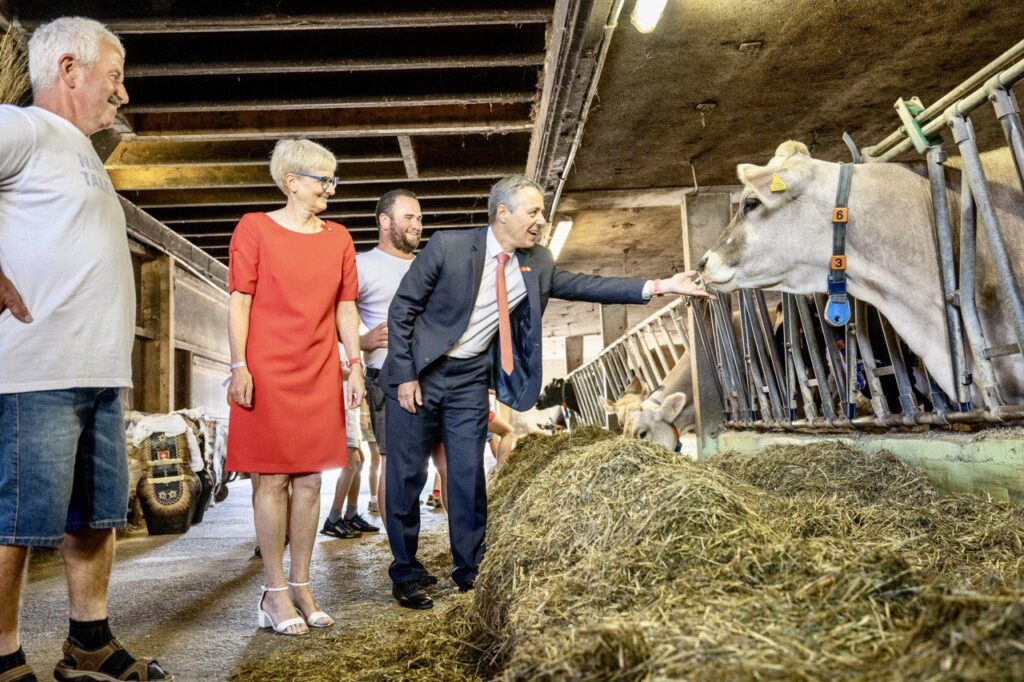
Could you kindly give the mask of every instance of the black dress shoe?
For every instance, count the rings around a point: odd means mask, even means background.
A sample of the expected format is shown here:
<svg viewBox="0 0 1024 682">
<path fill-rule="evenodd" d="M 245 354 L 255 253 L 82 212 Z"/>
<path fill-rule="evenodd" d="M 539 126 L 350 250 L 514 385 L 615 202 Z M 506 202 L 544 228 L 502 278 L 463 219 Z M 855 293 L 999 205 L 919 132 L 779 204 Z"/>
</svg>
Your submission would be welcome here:
<svg viewBox="0 0 1024 682">
<path fill-rule="evenodd" d="M 371 524 L 358 514 L 348 519 L 345 519 L 345 523 L 352 529 L 365 533 L 375 533 L 380 531 L 380 528 Z"/>
<path fill-rule="evenodd" d="M 348 539 L 361 537 L 362 533 L 358 530 L 354 529 L 347 525 L 344 519 L 339 518 L 337 522 L 332 523 L 329 519 L 325 520 L 324 526 L 321 530 L 321 534 L 327 535 L 343 539 Z"/>
<path fill-rule="evenodd" d="M 439 580 L 436 576 L 423 569 L 420 576 L 416 582 L 420 587 L 429 587 L 438 584 Z"/>
<path fill-rule="evenodd" d="M 475 586 L 475 579 L 465 584 L 458 584 L 458 588 L 460 593 L 464 593 L 473 590 Z"/>
<path fill-rule="evenodd" d="M 409 581 L 393 585 L 392 595 L 398 601 L 399 605 L 406 608 L 420 610 L 431 609 L 433 606 L 433 600 L 424 592 L 416 581 Z"/>
</svg>

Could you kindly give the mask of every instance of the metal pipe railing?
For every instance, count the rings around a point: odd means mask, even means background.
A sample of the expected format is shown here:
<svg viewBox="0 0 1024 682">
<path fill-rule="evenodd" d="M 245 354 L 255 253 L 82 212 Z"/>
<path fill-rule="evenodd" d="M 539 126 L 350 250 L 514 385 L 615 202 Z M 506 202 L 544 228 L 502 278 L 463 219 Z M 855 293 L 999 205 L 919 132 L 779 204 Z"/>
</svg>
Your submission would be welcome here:
<svg viewBox="0 0 1024 682">
<path fill-rule="evenodd" d="M 579 398 L 584 421 L 593 424 L 606 424 L 604 399 L 607 388 L 620 394 L 635 376 L 643 380 L 652 389 L 660 385 L 667 373 L 680 361 L 688 361 L 677 345 L 685 348 L 685 328 L 679 316 L 679 308 L 686 303 L 683 298 L 669 303 L 634 325 L 621 337 L 604 349 L 592 360 L 567 375 L 566 380 L 574 384 Z M 676 345 L 669 326 L 669 321 L 684 341 Z M 659 339 L 659 330 L 664 339 Z M 598 367 L 601 374 L 595 372 Z"/>
<path fill-rule="evenodd" d="M 1008 65 L 1024 56 L 1024 41 L 1023 39 L 915 117 L 927 138 L 940 131 L 944 124 L 942 118 L 945 111 L 951 104 L 963 99 L 970 93 L 971 110 L 984 103 L 985 95 L 977 101 L 979 91 L 989 79 L 1005 70 L 1009 73 L 1006 84 L 1008 88 L 1024 74 L 1024 60 L 1006 69 Z M 900 127 L 873 147 L 865 148 L 862 152 L 866 160 L 875 161 L 889 161 L 910 150 L 913 145 L 904 127 Z M 1016 80 L 1011 80 L 1016 73 Z M 969 110 L 962 111 L 965 115 Z"/>
<path fill-rule="evenodd" d="M 1018 346 L 1018 351 L 1024 349 L 1024 303 L 995 210 L 982 164 L 972 123 L 960 113 L 958 105 L 954 104 L 947 111 L 947 118 L 962 157 L 965 179 L 970 185 L 977 212 L 985 229 L 987 240 L 992 251 L 1000 283 L 1007 296 Z"/>
<path fill-rule="evenodd" d="M 947 157 L 938 144 L 927 149 L 927 166 L 933 211 L 935 242 L 938 261 L 938 272 L 943 295 L 947 347 L 951 362 L 951 371 L 956 393 L 955 397 L 961 409 L 966 409 L 970 401 L 969 384 L 959 310 L 956 304 L 956 269 L 945 177 L 943 165 Z"/>
</svg>

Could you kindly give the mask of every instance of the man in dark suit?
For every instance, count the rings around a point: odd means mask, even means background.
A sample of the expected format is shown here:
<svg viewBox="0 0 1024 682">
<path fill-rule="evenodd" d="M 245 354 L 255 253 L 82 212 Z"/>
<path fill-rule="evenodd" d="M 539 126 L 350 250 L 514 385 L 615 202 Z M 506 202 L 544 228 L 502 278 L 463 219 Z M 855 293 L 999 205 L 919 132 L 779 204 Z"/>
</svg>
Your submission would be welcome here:
<svg viewBox="0 0 1024 682">
<path fill-rule="evenodd" d="M 639 280 L 570 273 L 556 267 L 550 250 L 536 243 L 545 223 L 542 189 L 524 176 L 506 176 L 493 186 L 488 204 L 490 227 L 467 231 L 435 232 L 400 284 L 388 313 L 389 352 L 380 379 L 387 397 L 386 428 L 388 447 L 386 527 L 394 560 L 390 568 L 394 596 L 403 607 L 429 609 L 433 603 L 418 584 L 423 568 L 416 558 L 419 528 L 419 495 L 427 475 L 427 464 L 432 443 L 442 439 L 447 452 L 450 542 L 455 566 L 451 577 L 463 592 L 472 588 L 483 553 L 486 518 L 486 488 L 482 457 L 487 427 L 488 387 L 496 389 L 498 400 L 519 411 L 531 409 L 538 397 L 542 381 L 541 319 L 549 297 L 612 304 L 642 304 L 661 294 L 708 295 L 691 281 L 694 273 L 679 273 L 666 280 Z"/>
</svg>

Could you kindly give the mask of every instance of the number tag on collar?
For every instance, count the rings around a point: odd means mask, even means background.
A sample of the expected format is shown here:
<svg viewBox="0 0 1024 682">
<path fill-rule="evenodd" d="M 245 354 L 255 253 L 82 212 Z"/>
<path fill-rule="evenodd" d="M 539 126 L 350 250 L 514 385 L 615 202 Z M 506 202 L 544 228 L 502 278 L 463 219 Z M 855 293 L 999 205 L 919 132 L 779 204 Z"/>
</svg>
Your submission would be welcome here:
<svg viewBox="0 0 1024 682">
<path fill-rule="evenodd" d="M 770 191 L 774 193 L 782 192 L 786 191 L 787 187 L 785 183 L 777 173 L 773 173 L 771 182 L 770 187 Z"/>
</svg>

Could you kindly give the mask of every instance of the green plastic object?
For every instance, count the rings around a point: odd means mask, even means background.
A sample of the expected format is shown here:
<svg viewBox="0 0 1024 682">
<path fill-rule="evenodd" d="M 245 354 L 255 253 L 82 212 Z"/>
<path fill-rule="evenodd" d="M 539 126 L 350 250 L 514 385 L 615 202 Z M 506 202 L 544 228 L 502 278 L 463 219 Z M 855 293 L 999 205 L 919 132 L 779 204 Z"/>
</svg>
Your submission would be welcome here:
<svg viewBox="0 0 1024 682">
<path fill-rule="evenodd" d="M 924 154 L 928 147 L 935 144 L 940 140 L 927 138 L 916 119 L 924 110 L 924 106 L 918 97 L 913 97 L 909 99 L 899 98 L 894 106 L 906 132 L 916 151 L 920 154 Z"/>
</svg>

